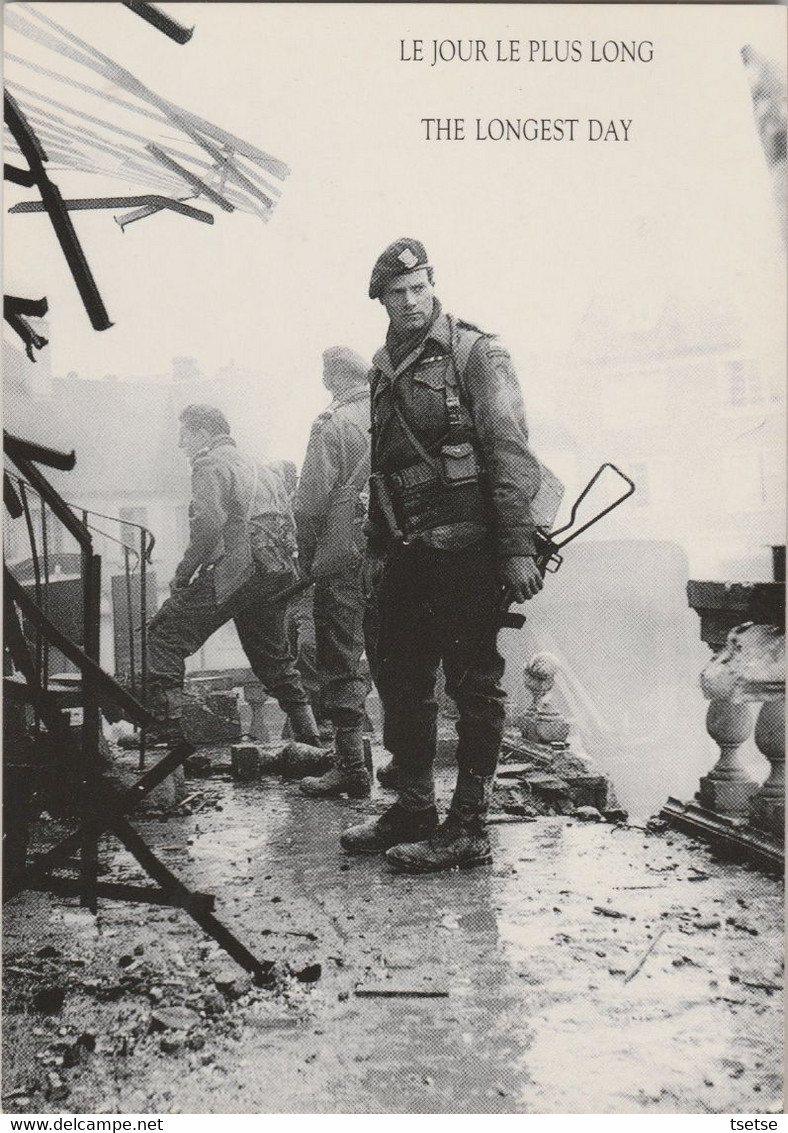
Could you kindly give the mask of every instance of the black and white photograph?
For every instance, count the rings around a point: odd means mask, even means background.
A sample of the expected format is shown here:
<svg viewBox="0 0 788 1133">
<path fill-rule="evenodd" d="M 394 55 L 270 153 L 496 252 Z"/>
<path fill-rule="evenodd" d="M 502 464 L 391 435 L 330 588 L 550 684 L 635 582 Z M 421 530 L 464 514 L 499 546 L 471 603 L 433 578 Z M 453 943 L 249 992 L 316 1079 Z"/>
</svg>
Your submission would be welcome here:
<svg viewBox="0 0 788 1133">
<path fill-rule="evenodd" d="M 4 105 L 2 996 L 1 1112 L 12 1115 L 138 1115 L 130 1129 L 165 1129 L 167 1115 L 745 1115 L 774 1130 L 784 1105 L 786 150 L 787 8 L 768 4 L 289 3 L 8 0 L 2 5 Z"/>
</svg>

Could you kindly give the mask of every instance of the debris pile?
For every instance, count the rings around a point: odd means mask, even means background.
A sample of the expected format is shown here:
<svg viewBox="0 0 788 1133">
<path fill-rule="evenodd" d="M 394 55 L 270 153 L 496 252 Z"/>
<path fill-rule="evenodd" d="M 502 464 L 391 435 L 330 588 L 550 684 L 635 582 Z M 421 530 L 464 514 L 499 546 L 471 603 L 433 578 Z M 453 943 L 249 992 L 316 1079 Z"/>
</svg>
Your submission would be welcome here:
<svg viewBox="0 0 788 1133">
<path fill-rule="evenodd" d="M 241 737 L 242 731 L 237 694 L 232 690 L 208 690 L 202 695 L 196 695 L 193 683 L 189 689 L 189 695 L 185 697 L 183 709 L 183 725 L 185 736 L 199 738 L 199 744 L 214 744 L 233 743 Z"/>
<path fill-rule="evenodd" d="M 257 988 L 250 977 L 213 944 L 166 953 L 137 943 L 130 951 L 108 957 L 102 949 L 87 958 L 48 944 L 31 953 L 9 952 L 3 973 L 3 995 L 9 1038 L 16 1018 L 33 1053 L 30 1061 L 6 1067 L 3 1103 L 17 1111 L 65 1102 L 71 1095 L 71 1075 L 82 1070 L 91 1072 L 91 1059 L 182 1054 L 192 1068 L 215 1061 L 216 1054 L 204 1052 L 208 1042 L 237 1039 L 253 1017 L 256 1022 L 269 1017 L 297 1027 L 309 1014 L 309 987 L 321 979 L 322 967 L 318 962 L 292 973 L 286 964 L 276 964 L 268 987 Z"/>
<path fill-rule="evenodd" d="M 591 767 L 588 760 L 575 755 L 565 746 L 542 745 L 511 739 L 504 742 L 491 811 L 529 821 L 541 816 L 571 815 L 582 821 L 626 822 L 628 813 L 618 806 L 612 785 L 605 775 Z"/>
</svg>

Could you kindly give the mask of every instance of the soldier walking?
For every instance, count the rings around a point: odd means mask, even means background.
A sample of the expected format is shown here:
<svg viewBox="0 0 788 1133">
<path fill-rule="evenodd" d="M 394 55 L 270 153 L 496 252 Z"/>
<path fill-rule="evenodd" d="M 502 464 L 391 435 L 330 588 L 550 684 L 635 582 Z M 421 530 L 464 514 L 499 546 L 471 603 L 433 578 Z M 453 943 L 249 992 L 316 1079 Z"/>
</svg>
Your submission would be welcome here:
<svg viewBox="0 0 788 1133">
<path fill-rule="evenodd" d="M 383 852 L 394 867 L 412 873 L 489 863 L 491 851 L 485 825 L 504 727 L 503 659 L 496 648 L 501 607 L 533 597 L 541 588 L 530 505 L 540 485 L 539 464 L 530 449 L 520 387 L 509 355 L 496 338 L 442 311 L 433 289 L 433 271 L 422 243 L 402 238 L 387 248 L 374 265 L 368 295 L 384 305 L 390 320 L 385 346 L 374 356 L 371 378 L 372 476 L 364 581 L 377 603 L 376 681 L 384 709 L 384 743 L 395 759 L 398 777 L 398 801 L 380 817 L 345 831 L 340 844 L 351 853 Z M 433 774 L 437 729 L 436 676 L 442 661 L 447 691 L 458 707 L 457 781 L 448 816 L 438 825 Z"/>
<path fill-rule="evenodd" d="M 370 685 L 362 657 L 364 646 L 364 599 L 361 574 L 363 535 L 369 467 L 369 410 L 368 363 L 347 347 L 334 347 L 323 352 L 323 382 L 334 398 L 313 425 L 296 495 L 295 510 L 301 568 L 316 578 L 314 594 L 315 666 L 320 686 L 321 711 L 333 722 L 336 765 L 323 776 L 303 779 L 300 789 L 311 797 L 368 797 L 372 786 L 364 762 L 364 704 Z"/>
<path fill-rule="evenodd" d="M 179 447 L 184 449 L 192 465 L 192 497 L 189 508 L 190 540 L 170 585 L 171 595 L 150 622 L 148 641 L 149 704 L 165 723 L 152 732 L 151 739 L 171 743 L 183 738 L 182 717 L 185 659 L 194 654 L 216 630 L 232 618 L 254 674 L 287 715 L 295 740 L 316 745 L 320 742 L 314 716 L 295 665 L 287 630 L 288 603 L 275 597 L 296 582 L 294 518 L 281 478 L 271 467 L 259 466 L 238 449 L 222 411 L 206 404 L 188 405 L 181 414 Z"/>
</svg>

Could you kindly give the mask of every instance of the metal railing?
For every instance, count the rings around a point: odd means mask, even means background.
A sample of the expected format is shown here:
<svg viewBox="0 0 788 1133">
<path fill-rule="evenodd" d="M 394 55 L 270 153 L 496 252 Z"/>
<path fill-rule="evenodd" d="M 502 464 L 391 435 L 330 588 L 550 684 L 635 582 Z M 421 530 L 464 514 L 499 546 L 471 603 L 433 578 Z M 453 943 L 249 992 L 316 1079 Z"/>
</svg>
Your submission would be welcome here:
<svg viewBox="0 0 788 1133">
<path fill-rule="evenodd" d="M 18 548 L 9 569 L 19 578 L 21 562 L 32 568 L 32 579 L 18 579 L 24 584 L 32 581 L 35 601 L 45 614 L 51 614 L 51 589 L 62 575 L 62 568 L 72 556 L 60 549 L 63 532 L 67 532 L 80 546 L 81 589 L 84 620 L 81 643 L 89 642 L 94 631 L 90 628 L 100 616 L 102 593 L 98 566 L 90 567 L 85 556 L 91 559 L 110 557 L 95 554 L 97 541 L 109 549 L 122 573 L 125 610 L 113 612 L 124 616 L 127 641 L 127 664 L 121 668 L 116 665 L 116 676 L 137 699 L 146 702 L 148 680 L 147 635 L 148 603 L 151 596 L 149 572 L 155 539 L 151 531 L 139 523 L 103 513 L 63 500 L 91 548 L 89 557 L 85 543 L 78 540 L 74 528 L 52 509 L 51 500 L 30 480 L 6 470 L 5 476 L 16 492 L 21 508 L 27 542 L 21 559 Z M 50 663 L 50 643 L 40 630 L 34 630 L 34 660 L 37 682 L 46 690 L 53 675 Z M 140 770 L 145 766 L 146 741 L 144 725 L 140 730 Z M 113 534 L 105 529 L 107 523 L 117 525 L 118 533 Z M 120 626 L 115 622 L 116 654 Z M 91 568 L 95 574 L 95 591 L 89 576 Z M 36 730 L 41 726 L 36 715 Z"/>
<path fill-rule="evenodd" d="M 109 703 L 121 708 L 125 717 L 142 728 L 155 720 L 151 713 L 100 666 L 101 558 L 95 551 L 90 512 L 79 517 L 35 465 L 71 470 L 75 463 L 74 453 L 64 454 L 4 433 L 4 452 L 20 475 L 4 470 L 4 502 L 11 519 L 24 519 L 31 543 L 35 592 L 31 595 L 4 561 L 4 645 L 19 680 L 12 673 L 4 678 L 4 693 L 18 705 L 33 705 L 40 753 L 50 741 L 78 772 L 77 829 L 29 861 L 27 842 L 28 805 L 22 796 L 18 810 L 6 814 L 3 901 L 9 900 L 26 889 L 78 896 L 82 905 L 96 912 L 99 897 L 180 907 L 234 959 L 262 983 L 270 978 L 274 962 L 257 959 L 213 913 L 214 896 L 189 889 L 157 856 L 126 818 L 144 796 L 181 766 L 193 748 L 182 740 L 129 788 L 117 795 L 102 781 L 100 752 L 101 714 Z M 45 606 L 44 588 L 49 586 L 49 512 L 73 536 L 79 547 L 79 579 L 82 598 L 80 644 L 56 625 Z M 83 708 L 82 743 L 75 744 L 54 691 L 47 687 L 46 648 L 56 648 L 76 666 L 81 676 L 80 693 Z M 99 880 L 99 840 L 103 833 L 114 835 L 156 885 L 152 886 Z M 42 539 L 39 547 L 28 501 L 34 491 L 42 504 Z M 40 661 L 33 658 L 23 626 L 27 624 L 41 638 Z M 138 563 L 143 568 L 153 546 L 142 531 Z M 63 872 L 77 853 L 78 876 L 63 876 Z M 15 848 L 11 862 L 8 858 L 8 846 Z"/>
<path fill-rule="evenodd" d="M 74 757 L 79 768 L 80 810 L 87 816 L 93 805 L 92 793 L 100 764 L 101 697 L 114 701 L 140 725 L 152 719 L 144 708 L 100 668 L 101 558 L 96 554 L 86 517 L 79 518 L 36 465 L 40 464 L 69 472 L 75 465 L 74 453 L 65 454 L 4 433 L 4 450 L 7 459 L 17 468 L 18 476 L 4 469 L 4 502 L 12 519 L 24 518 L 30 541 L 35 585 L 32 596 L 4 562 L 5 641 L 13 664 L 24 680 L 24 685 L 14 691 L 33 705 L 34 715 L 34 741 L 40 741 L 42 725 L 64 751 Z M 49 519 L 57 520 L 79 545 L 79 579 L 81 599 L 80 635 L 77 642 L 52 621 L 48 604 L 50 582 Z M 50 695 L 48 667 L 49 649 L 56 648 L 80 670 L 80 697 L 82 708 L 81 742 L 76 748 L 55 699 Z M 95 910 L 98 873 L 98 838 L 92 821 L 85 820 L 80 835 L 80 891 L 83 902 Z M 35 493 L 40 501 L 43 533 L 41 545 L 37 540 L 30 507 L 30 493 Z M 35 636 L 34 657 L 30 652 L 24 626 Z"/>
</svg>

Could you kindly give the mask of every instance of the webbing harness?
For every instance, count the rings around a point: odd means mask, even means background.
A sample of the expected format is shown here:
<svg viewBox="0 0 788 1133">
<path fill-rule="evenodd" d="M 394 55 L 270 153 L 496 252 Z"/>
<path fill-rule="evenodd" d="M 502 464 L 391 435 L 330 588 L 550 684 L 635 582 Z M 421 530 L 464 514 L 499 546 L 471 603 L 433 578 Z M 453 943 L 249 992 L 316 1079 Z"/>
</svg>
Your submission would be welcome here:
<svg viewBox="0 0 788 1133">
<path fill-rule="evenodd" d="M 448 431 L 438 444 L 439 449 L 448 444 L 454 444 L 460 440 L 459 433 L 462 426 L 462 400 L 460 396 L 461 383 L 473 348 L 478 340 L 485 336 L 479 331 L 463 328 L 464 333 L 460 334 L 456 321 L 452 316 L 447 316 L 450 330 L 450 342 L 449 351 L 452 362 L 451 372 L 447 376 L 443 389 L 448 423 Z M 392 387 L 393 411 L 409 443 L 424 463 L 428 465 L 441 483 L 446 483 L 442 462 L 424 447 L 409 424 L 397 400 L 395 383 Z"/>
</svg>

